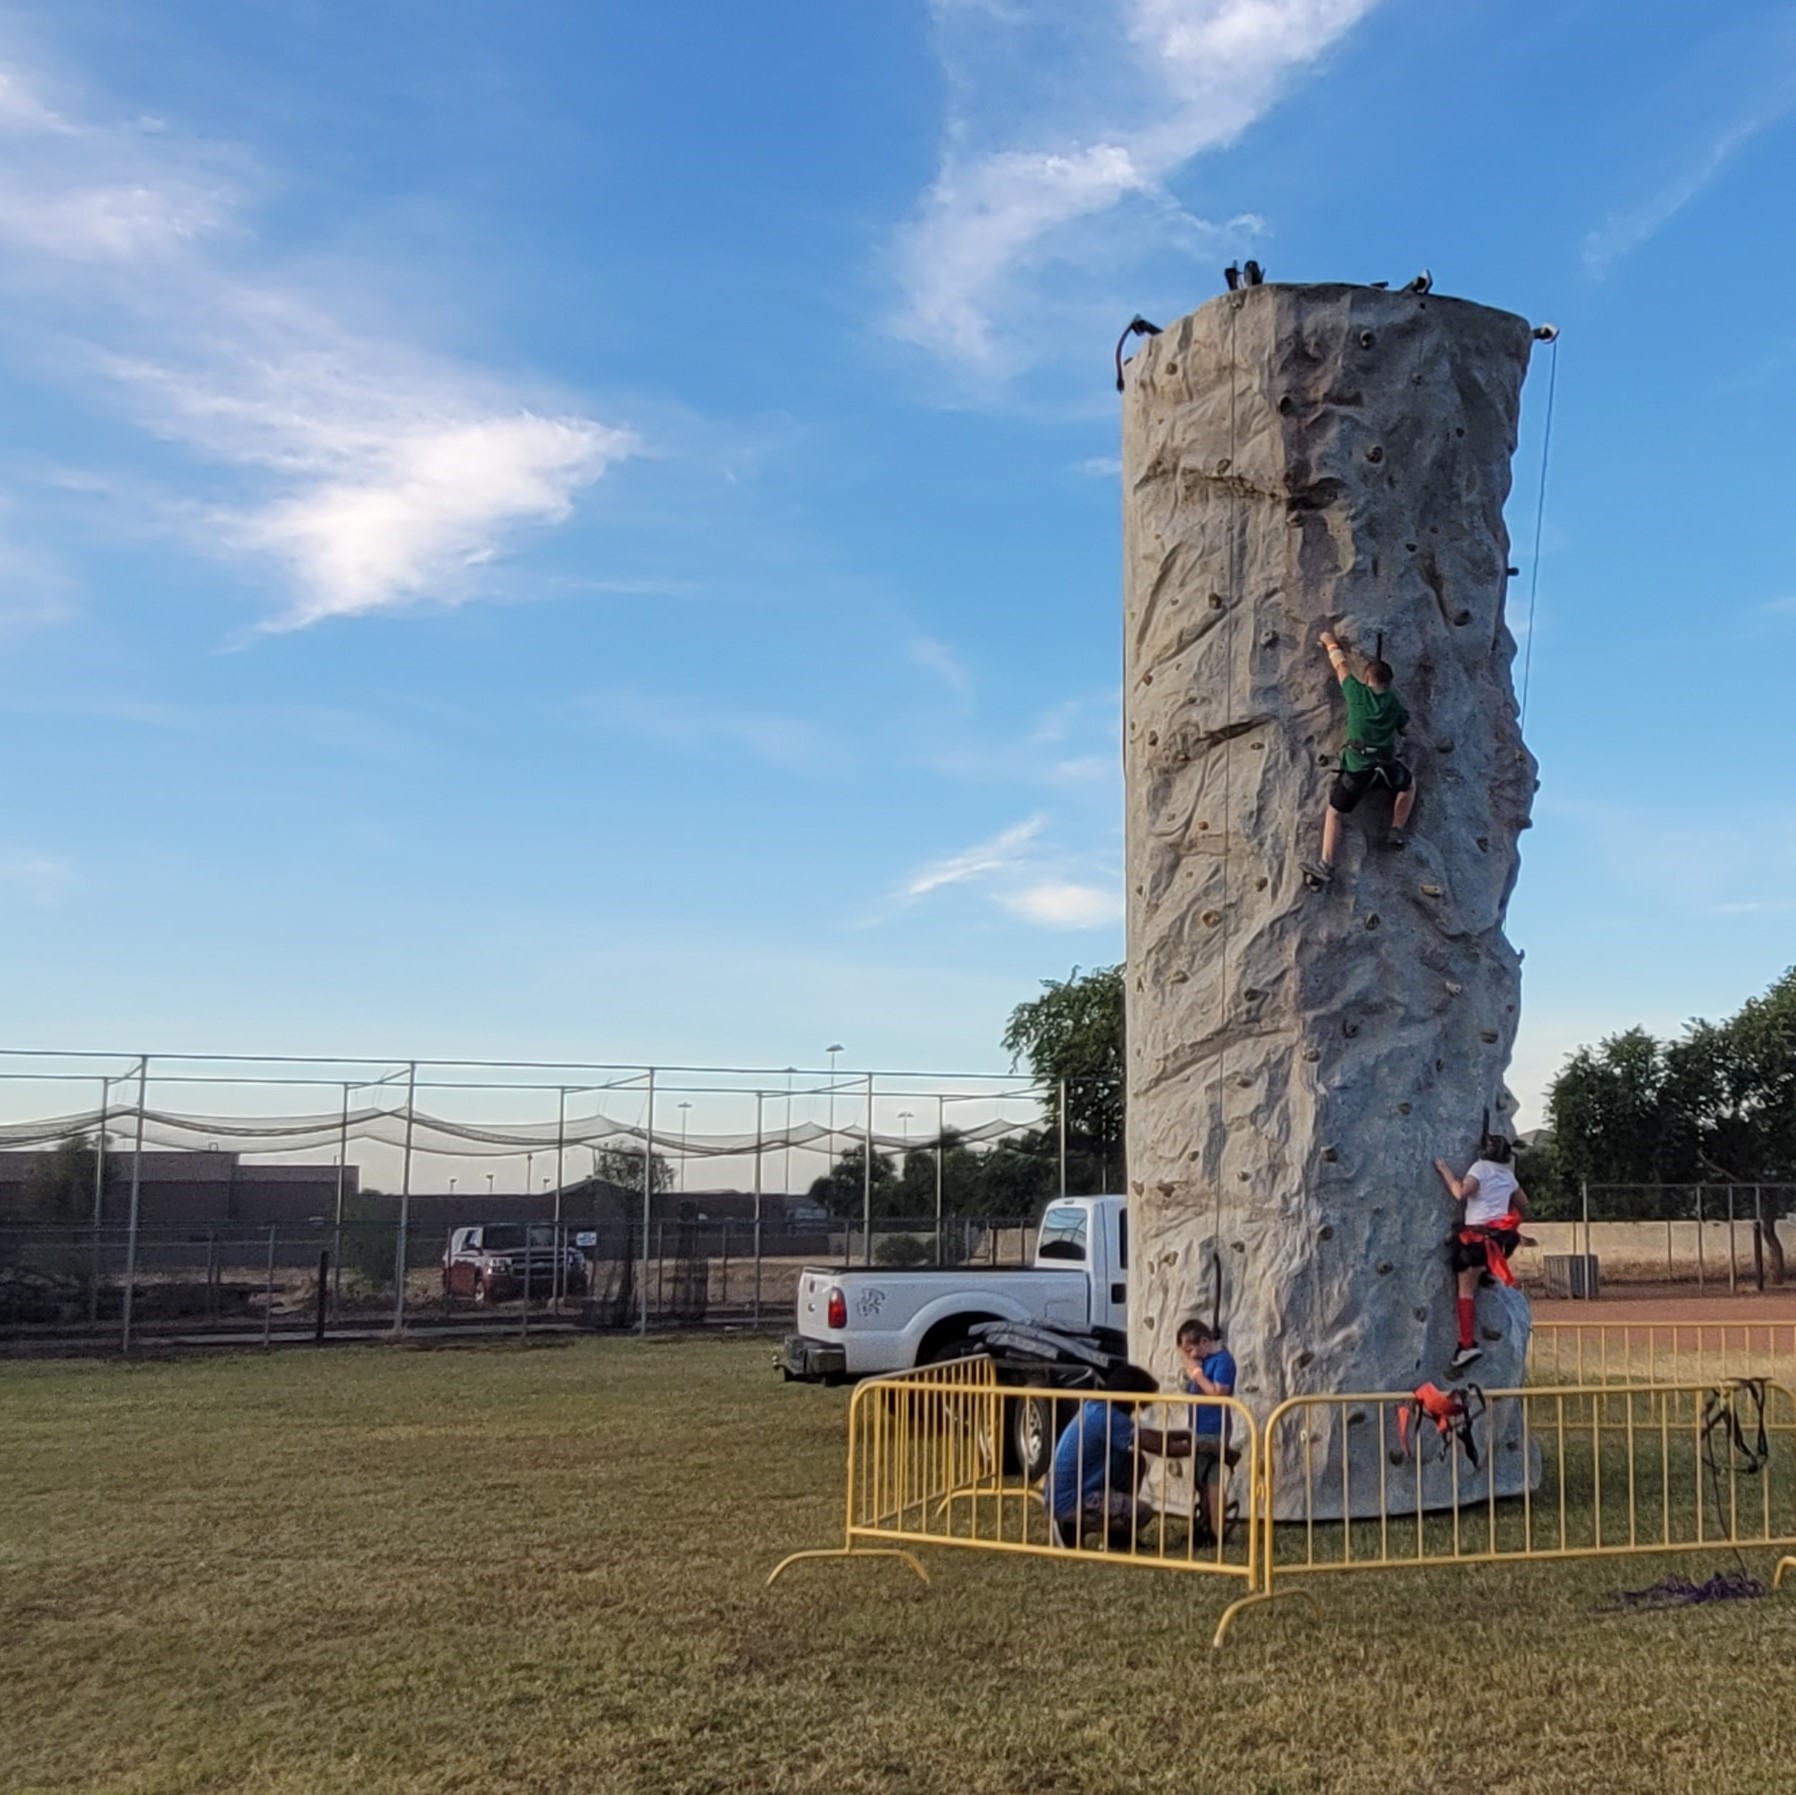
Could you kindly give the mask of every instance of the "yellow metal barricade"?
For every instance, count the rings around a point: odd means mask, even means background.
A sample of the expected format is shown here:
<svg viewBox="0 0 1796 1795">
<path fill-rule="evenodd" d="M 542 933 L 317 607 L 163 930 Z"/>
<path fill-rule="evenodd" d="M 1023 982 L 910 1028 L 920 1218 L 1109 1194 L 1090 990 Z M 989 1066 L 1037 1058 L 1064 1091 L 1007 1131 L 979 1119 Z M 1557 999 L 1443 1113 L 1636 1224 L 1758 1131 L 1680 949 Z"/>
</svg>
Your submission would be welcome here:
<svg viewBox="0 0 1796 1795">
<path fill-rule="evenodd" d="M 894 1556 L 929 1580 L 911 1547 L 942 1546 L 1163 1568 L 1232 1580 L 1242 1593 L 1223 1623 L 1246 1601 L 1258 1600 L 1261 1574 L 1258 1429 L 1248 1408 L 1233 1398 L 1082 1392 L 1054 1396 L 1057 1438 L 1076 1427 L 1073 1475 L 1057 1484 L 1053 1471 L 1037 1485 L 1004 1470 L 1006 1403 L 1032 1393 L 999 1385 L 990 1359 L 979 1357 L 860 1384 L 850 1400 L 843 1545 L 791 1554 L 773 1569 L 770 1584 L 799 1559 Z M 1209 1477 L 1226 1496 L 1234 1450 L 1244 1487 L 1238 1524 L 1215 1530 Z"/>
<path fill-rule="evenodd" d="M 1532 1385 L 1719 1381 L 1763 1376 L 1796 1388 L 1796 1321 L 1756 1322 L 1536 1324 L 1531 1333 L 1528 1358 L 1528 1380 Z"/>
<path fill-rule="evenodd" d="M 1555 1560 L 1735 1547 L 1784 1549 L 1796 1546 L 1796 1396 L 1775 1381 L 1599 1383 L 1485 1392 L 1486 1409 L 1470 1421 L 1471 1452 L 1455 1426 L 1443 1435 L 1407 1394 L 1298 1396 L 1278 1405 L 1262 1429 L 1261 1502 L 1265 1593 L 1291 1577 L 1440 1565 Z M 1780 1557 L 1775 1583 L 1796 1560 Z"/>
</svg>

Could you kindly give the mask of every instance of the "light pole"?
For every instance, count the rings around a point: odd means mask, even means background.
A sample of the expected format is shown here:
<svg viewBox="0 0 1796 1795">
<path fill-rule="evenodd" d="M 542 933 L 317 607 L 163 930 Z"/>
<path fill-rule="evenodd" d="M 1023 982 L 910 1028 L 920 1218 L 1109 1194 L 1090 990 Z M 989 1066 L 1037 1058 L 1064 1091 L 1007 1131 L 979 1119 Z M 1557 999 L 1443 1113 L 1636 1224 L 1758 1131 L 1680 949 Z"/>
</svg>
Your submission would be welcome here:
<svg viewBox="0 0 1796 1795">
<path fill-rule="evenodd" d="M 457 1181 L 455 1176 L 448 1177 L 448 1187 L 449 1193 L 452 1197 L 455 1192 Z"/>
<path fill-rule="evenodd" d="M 533 1163 L 534 1155 L 532 1151 L 526 1151 L 526 1179 L 523 1193 L 528 1197 L 532 1189 L 533 1169 Z"/>
<path fill-rule="evenodd" d="M 682 1100 L 677 1106 L 681 1114 L 681 1153 L 679 1179 L 679 1188 L 682 1193 L 685 1187 L 685 1178 L 688 1125 L 688 1113 L 692 1106 L 688 1100 Z"/>
<path fill-rule="evenodd" d="M 825 1048 L 830 1062 L 829 1073 L 829 1091 L 828 1113 L 830 1138 L 829 1143 L 829 1163 L 832 1170 L 838 1156 L 836 1151 L 835 1136 L 835 1080 L 836 1058 L 844 1049 L 841 1043 L 837 1043 Z"/>
<path fill-rule="evenodd" d="M 489 1198 L 494 1194 L 495 1173 L 490 1172 L 486 1174 L 488 1186 Z"/>
</svg>

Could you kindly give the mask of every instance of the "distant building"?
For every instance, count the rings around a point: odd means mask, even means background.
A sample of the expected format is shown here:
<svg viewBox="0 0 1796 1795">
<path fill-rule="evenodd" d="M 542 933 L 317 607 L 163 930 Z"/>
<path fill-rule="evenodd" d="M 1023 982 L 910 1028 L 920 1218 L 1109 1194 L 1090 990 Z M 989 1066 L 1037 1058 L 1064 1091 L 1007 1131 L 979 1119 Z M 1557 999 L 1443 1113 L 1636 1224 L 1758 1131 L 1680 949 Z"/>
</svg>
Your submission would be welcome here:
<svg viewBox="0 0 1796 1795">
<path fill-rule="evenodd" d="M 247 1228 L 301 1224 L 335 1217 L 339 1173 L 334 1165 L 244 1163 L 236 1151 L 146 1151 L 139 1180 L 139 1222 L 143 1228 Z M 33 1173 L 53 1157 L 48 1152 L 0 1151 L 0 1220 L 29 1213 Z M 102 1223 L 121 1226 L 128 1218 L 135 1153 L 110 1149 L 105 1156 Z M 359 1192 L 358 1169 L 346 1166 L 341 1183 L 346 1200 Z"/>
</svg>

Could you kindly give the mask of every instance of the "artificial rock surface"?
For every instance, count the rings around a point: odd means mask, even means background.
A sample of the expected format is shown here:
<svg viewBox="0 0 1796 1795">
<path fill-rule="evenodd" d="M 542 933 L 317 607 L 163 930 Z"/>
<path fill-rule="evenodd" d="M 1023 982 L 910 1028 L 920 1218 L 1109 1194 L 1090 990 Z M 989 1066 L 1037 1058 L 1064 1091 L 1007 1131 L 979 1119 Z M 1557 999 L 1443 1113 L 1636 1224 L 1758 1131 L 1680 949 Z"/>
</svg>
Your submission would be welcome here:
<svg viewBox="0 0 1796 1795">
<path fill-rule="evenodd" d="M 1354 286 L 1263 286 L 1218 297 L 1151 340 L 1129 366 L 1124 413 L 1128 1047 L 1132 1339 L 1163 1381 L 1177 1371 L 1173 1334 L 1183 1316 L 1211 1311 L 1215 1279 L 1241 1378 L 1238 1392 L 1260 1419 L 1292 1394 L 1402 1391 L 1444 1376 L 1456 1339 L 1445 1240 L 1453 1214 L 1431 1161 L 1471 1162 L 1485 1107 L 1503 1128 L 1513 1107 L 1504 1079 L 1518 1019 L 1520 963 L 1502 928 L 1537 779 L 1519 730 L 1505 602 L 1509 545 L 1503 516 L 1532 333 L 1522 318 L 1454 299 Z M 1390 797 L 1374 792 L 1347 821 L 1333 887 L 1308 891 L 1298 864 L 1318 855 L 1324 807 L 1345 737 L 1344 702 L 1316 637 L 1333 627 L 1354 663 L 1381 643 L 1411 717 L 1404 753 L 1420 792 L 1406 850 L 1386 850 Z M 1317 1484 L 1314 1513 L 1339 1512 L 1341 1426 L 1318 1417 L 1306 1447 L 1291 1424 L 1278 1435 L 1280 1509 L 1295 1513 L 1305 1453 Z M 1478 1301 L 1483 1386 L 1521 1384 L 1529 1313 L 1518 1292 L 1486 1287 Z M 1379 1429 L 1371 1413 L 1349 1427 L 1351 1509 L 1377 1510 Z M 1519 1491 L 1527 1475 L 1513 1406 L 1494 1420 L 1497 1489 Z M 1424 1468 L 1424 1506 L 1449 1499 L 1443 1459 Z M 1459 1464 L 1461 1499 L 1486 1487 Z"/>
</svg>

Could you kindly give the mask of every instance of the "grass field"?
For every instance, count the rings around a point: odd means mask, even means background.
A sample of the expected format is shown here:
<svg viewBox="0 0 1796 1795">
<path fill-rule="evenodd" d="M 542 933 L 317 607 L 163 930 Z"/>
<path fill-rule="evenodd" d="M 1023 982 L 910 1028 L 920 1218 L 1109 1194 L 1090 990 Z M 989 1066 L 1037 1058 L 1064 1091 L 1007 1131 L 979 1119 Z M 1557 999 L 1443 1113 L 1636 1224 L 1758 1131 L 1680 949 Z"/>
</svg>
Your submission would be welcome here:
<svg viewBox="0 0 1796 1795">
<path fill-rule="evenodd" d="M 934 1792 L 1212 1791 L 1219 1795 L 1534 1795 L 1534 1791 L 1787 1795 L 1796 1785 L 1796 1592 L 1750 1604 L 1637 1616 L 1596 1613 L 1604 1594 L 1678 1569 L 1701 1579 L 1731 1558 L 1445 1570 L 1318 1583 L 1322 1620 L 1289 1603 L 1246 1615 L 1221 1655 L 1208 1648 L 1221 1591 L 1141 1571 L 940 1553 L 929 1591 L 889 1564 L 799 1566 L 771 1593 L 764 1574 L 787 1548 L 838 1540 L 844 1394 L 778 1384 L 765 1343 L 584 1341 L 562 1347 L 300 1352 L 128 1366 L 104 1363 L 0 1366 L 0 1791 L 373 1793 L 390 1791 Z"/>
</svg>

